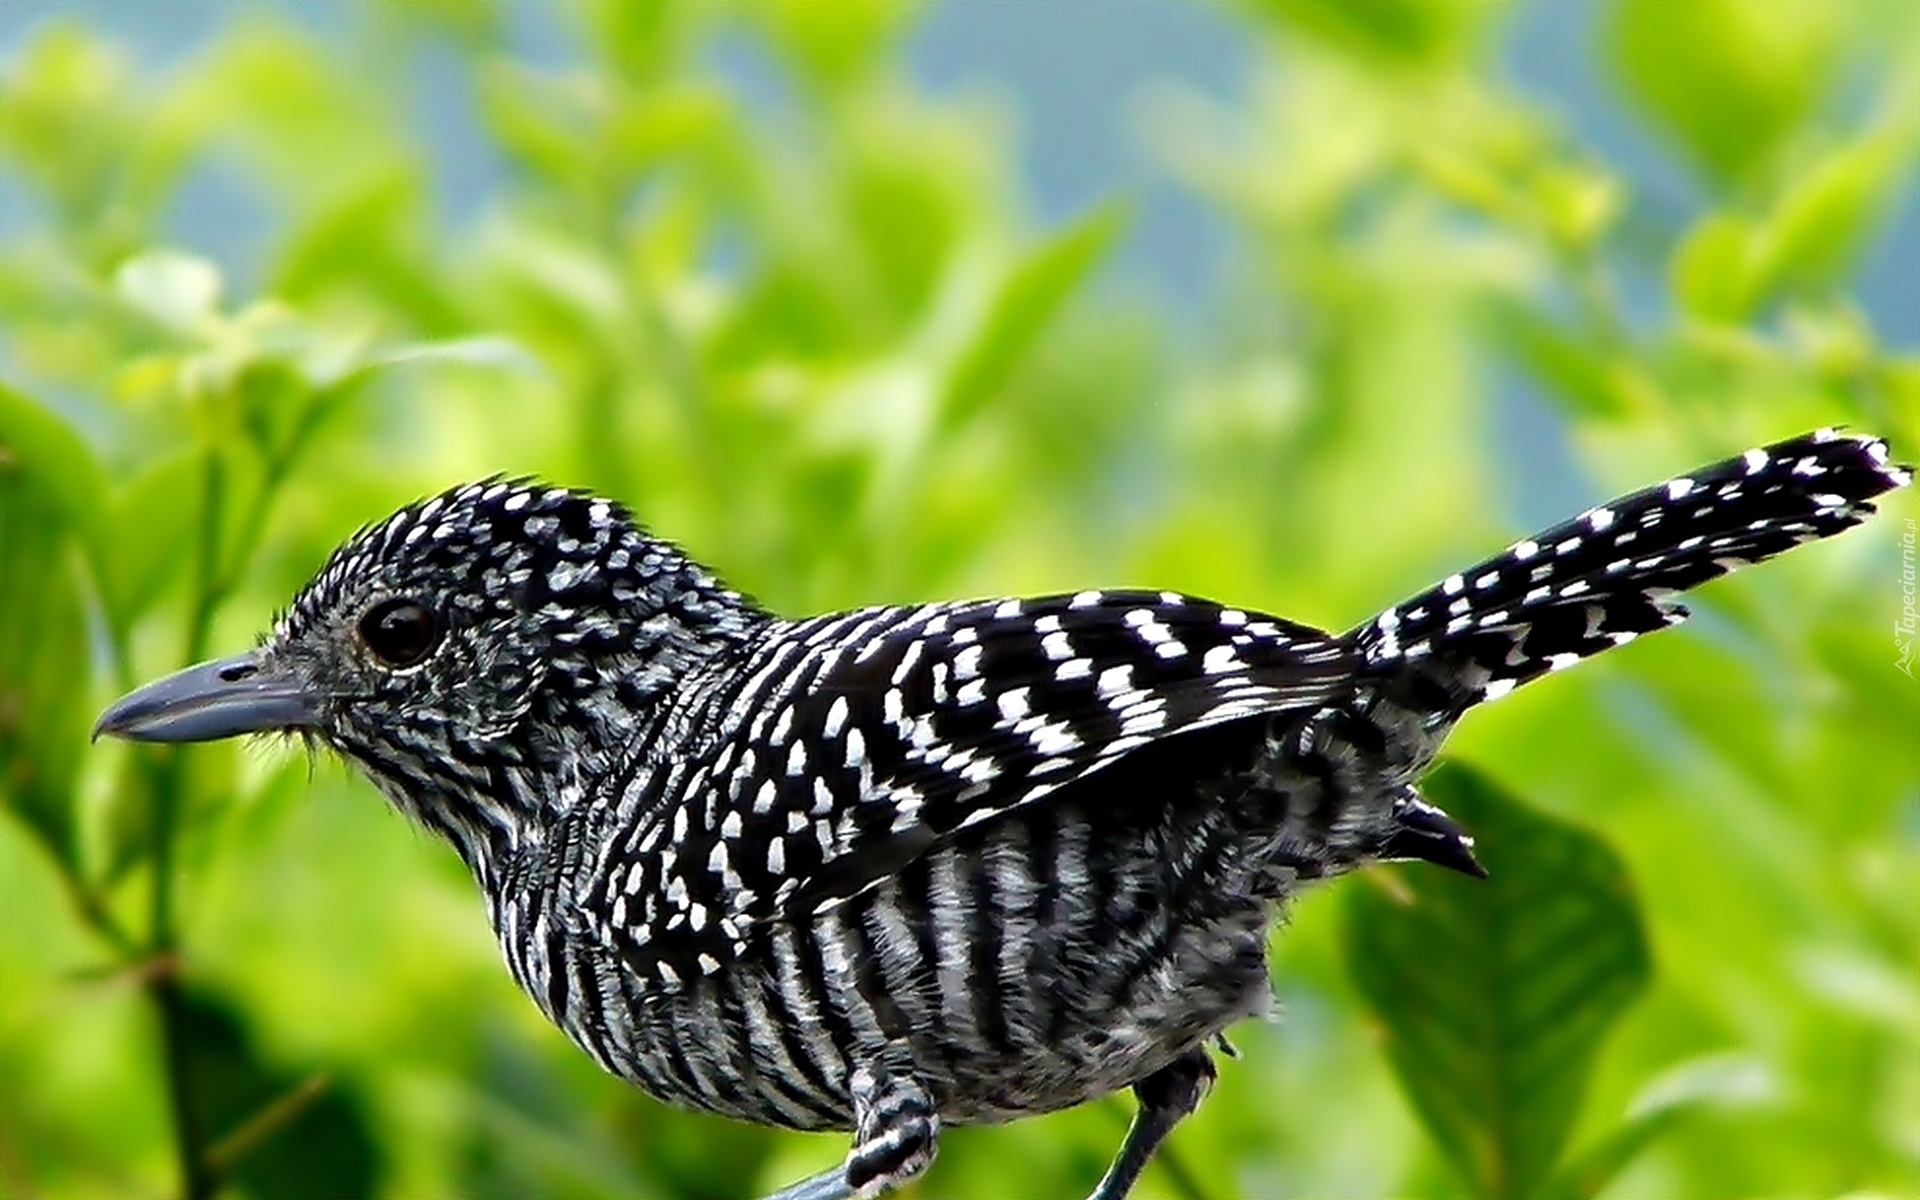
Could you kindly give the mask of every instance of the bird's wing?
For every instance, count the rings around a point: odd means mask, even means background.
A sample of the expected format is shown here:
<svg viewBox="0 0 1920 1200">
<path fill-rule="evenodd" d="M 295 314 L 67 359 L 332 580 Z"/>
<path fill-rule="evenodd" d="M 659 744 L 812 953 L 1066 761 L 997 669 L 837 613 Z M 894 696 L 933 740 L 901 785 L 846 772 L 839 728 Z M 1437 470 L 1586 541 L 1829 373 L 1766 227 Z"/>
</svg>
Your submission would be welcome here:
<svg viewBox="0 0 1920 1200">
<path fill-rule="evenodd" d="M 954 832 L 1035 803 L 1110 766 L 1151 741 L 1263 713 L 1315 707 L 1340 697 L 1351 678 L 1352 654 L 1342 642 L 1316 630 L 1169 592 L 1087 592 L 1041 598 L 863 610 L 786 625 L 735 673 L 706 753 L 666 767 L 665 801 L 604 855 L 596 906 L 631 960 L 676 979 L 717 970 L 741 951 L 758 923 L 829 907 L 874 885 Z"/>
</svg>

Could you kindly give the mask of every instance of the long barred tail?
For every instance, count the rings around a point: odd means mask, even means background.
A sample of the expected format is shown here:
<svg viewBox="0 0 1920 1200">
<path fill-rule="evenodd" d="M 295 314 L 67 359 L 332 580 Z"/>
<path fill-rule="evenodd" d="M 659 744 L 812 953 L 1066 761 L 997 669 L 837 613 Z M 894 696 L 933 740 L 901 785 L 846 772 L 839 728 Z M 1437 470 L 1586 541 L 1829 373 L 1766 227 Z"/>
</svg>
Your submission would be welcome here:
<svg viewBox="0 0 1920 1200">
<path fill-rule="evenodd" d="M 1912 469 L 1891 462 L 1885 441 L 1823 429 L 1774 444 L 1615 500 L 1525 540 L 1384 612 L 1347 635 L 1374 668 L 1399 673 L 1407 667 L 1433 690 L 1432 707 L 1456 714 L 1543 674 L 1685 619 L 1689 612 L 1674 596 L 1739 567 L 1764 560 L 1806 541 L 1833 536 L 1874 513 L 1873 498 L 1912 482 Z"/>
</svg>

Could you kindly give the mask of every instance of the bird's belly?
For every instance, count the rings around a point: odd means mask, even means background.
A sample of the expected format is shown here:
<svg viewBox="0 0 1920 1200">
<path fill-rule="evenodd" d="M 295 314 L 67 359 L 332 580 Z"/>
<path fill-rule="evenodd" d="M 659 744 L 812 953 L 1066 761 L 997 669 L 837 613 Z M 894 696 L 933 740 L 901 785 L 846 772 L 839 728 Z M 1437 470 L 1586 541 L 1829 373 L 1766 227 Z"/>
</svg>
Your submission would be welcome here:
<svg viewBox="0 0 1920 1200">
<path fill-rule="evenodd" d="M 805 1129 L 845 1128 L 852 1118 L 847 1081 L 855 1063 L 906 1060 L 948 1123 L 994 1122 L 1067 1107 L 1124 1088 L 1269 1003 L 1266 943 L 1274 896 L 1223 893 L 1202 863 L 1174 858 L 1143 829 L 1123 838 L 1095 827 L 1070 810 L 1041 818 L 995 823 L 914 863 L 866 893 L 823 913 L 770 927 L 744 958 L 684 991 L 646 999 L 644 1018 L 629 1024 L 628 1045 L 598 1056 L 606 1066 L 668 1102 L 759 1122 Z"/>
</svg>

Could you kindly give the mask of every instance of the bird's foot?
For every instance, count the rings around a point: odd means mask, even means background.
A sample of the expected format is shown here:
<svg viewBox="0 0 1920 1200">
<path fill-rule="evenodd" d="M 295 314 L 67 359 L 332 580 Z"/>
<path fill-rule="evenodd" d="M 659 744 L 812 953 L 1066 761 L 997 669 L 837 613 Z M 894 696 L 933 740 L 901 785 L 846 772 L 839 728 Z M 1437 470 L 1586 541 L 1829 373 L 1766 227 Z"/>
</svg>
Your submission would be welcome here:
<svg viewBox="0 0 1920 1200">
<path fill-rule="evenodd" d="M 877 1196 L 920 1174 L 931 1163 L 937 1148 L 938 1116 L 926 1091 L 910 1074 L 882 1073 L 864 1066 L 855 1069 L 850 1081 L 855 1107 L 855 1141 L 844 1168 L 848 1185 L 858 1197 Z"/>
<path fill-rule="evenodd" d="M 789 1186 L 764 1200 L 871 1200 L 917 1176 L 931 1163 L 937 1149 L 938 1117 L 929 1095 L 911 1074 L 876 1063 L 855 1068 L 849 1080 L 854 1106 L 854 1144 L 843 1164 Z"/>
<path fill-rule="evenodd" d="M 1205 1048 L 1196 1048 L 1133 1085 L 1139 1106 L 1113 1163 L 1088 1200 L 1124 1200 L 1159 1146 L 1179 1122 L 1195 1111 L 1217 1075 L 1212 1061 Z"/>
</svg>

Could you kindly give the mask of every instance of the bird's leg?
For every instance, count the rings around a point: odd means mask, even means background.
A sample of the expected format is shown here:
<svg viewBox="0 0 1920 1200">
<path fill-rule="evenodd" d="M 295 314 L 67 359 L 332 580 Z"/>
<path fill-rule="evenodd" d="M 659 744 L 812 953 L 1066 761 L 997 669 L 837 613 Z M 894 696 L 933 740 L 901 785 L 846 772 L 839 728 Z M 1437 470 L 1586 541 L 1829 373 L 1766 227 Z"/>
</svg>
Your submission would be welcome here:
<svg viewBox="0 0 1920 1200">
<path fill-rule="evenodd" d="M 1181 1120 L 1194 1112 L 1215 1078 L 1215 1068 L 1205 1049 L 1196 1048 L 1132 1085 L 1139 1105 L 1115 1159 L 1088 1200 L 1124 1200 L 1160 1144 Z"/>
<path fill-rule="evenodd" d="M 847 1184 L 857 1196 L 876 1196 L 925 1171 L 936 1153 L 938 1118 L 930 1096 L 910 1072 L 873 1064 L 856 1067 L 849 1081 L 855 1108 L 855 1141 L 844 1166 Z"/>
<path fill-rule="evenodd" d="M 857 1066 L 848 1079 L 854 1107 L 854 1144 L 843 1164 L 792 1185 L 764 1200 L 868 1200 L 899 1186 L 924 1171 L 935 1155 L 939 1120 L 931 1098 L 912 1073 L 903 1043 L 894 1043 L 880 1059 Z"/>
</svg>

